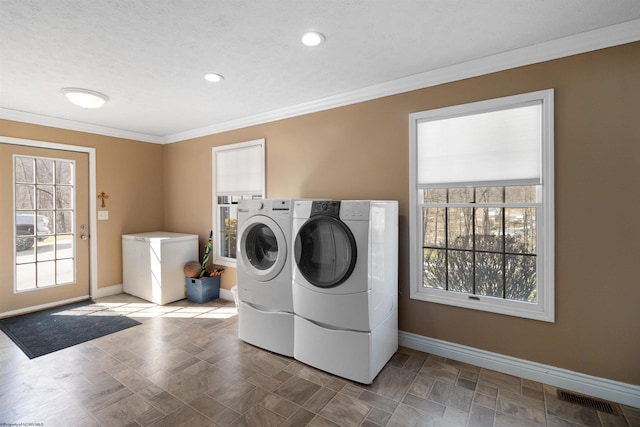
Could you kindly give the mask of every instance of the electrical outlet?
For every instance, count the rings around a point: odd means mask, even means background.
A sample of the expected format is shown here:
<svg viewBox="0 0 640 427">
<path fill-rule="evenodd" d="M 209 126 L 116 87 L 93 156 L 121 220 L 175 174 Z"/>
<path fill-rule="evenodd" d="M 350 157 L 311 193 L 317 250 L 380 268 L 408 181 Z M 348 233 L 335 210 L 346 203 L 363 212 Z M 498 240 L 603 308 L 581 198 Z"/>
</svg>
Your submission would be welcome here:
<svg viewBox="0 0 640 427">
<path fill-rule="evenodd" d="M 107 211 L 98 211 L 98 220 L 108 220 L 109 218 L 109 212 Z"/>
</svg>

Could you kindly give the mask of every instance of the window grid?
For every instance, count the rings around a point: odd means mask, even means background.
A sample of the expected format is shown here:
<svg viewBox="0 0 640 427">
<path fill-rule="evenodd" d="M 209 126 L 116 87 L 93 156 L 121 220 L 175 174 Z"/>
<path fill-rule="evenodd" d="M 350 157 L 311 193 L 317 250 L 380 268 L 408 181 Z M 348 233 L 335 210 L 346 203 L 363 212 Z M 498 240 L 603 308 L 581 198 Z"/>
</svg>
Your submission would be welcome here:
<svg viewBox="0 0 640 427">
<path fill-rule="evenodd" d="M 427 269 L 425 257 L 425 250 L 444 250 L 444 259 L 445 277 L 444 290 L 457 292 L 451 285 L 451 270 L 450 255 L 452 251 L 469 254 L 471 258 L 472 268 L 471 267 L 472 289 L 470 295 L 488 296 L 478 293 L 478 254 L 492 254 L 499 255 L 501 259 L 500 268 L 501 272 L 500 276 L 501 282 L 500 290 L 502 299 L 508 299 L 507 270 L 507 256 L 528 257 L 536 258 L 537 254 L 532 251 L 525 251 L 517 252 L 508 250 L 507 237 L 507 208 L 524 207 L 537 209 L 538 203 L 505 203 L 507 186 L 500 186 L 499 190 L 501 194 L 501 202 L 478 202 L 478 187 L 472 187 L 473 199 L 469 202 L 463 203 L 452 201 L 452 191 L 458 189 L 440 189 L 446 191 L 446 202 L 423 203 L 422 207 L 424 220 L 423 227 L 428 227 L 428 216 L 424 216 L 425 209 L 444 209 L 444 246 L 425 244 L 423 239 L 422 251 L 423 255 L 422 259 L 423 271 Z M 500 250 L 495 250 L 478 248 L 477 210 L 487 208 L 500 208 Z M 470 223 L 471 227 L 471 249 L 454 247 L 450 240 L 450 208 L 466 208 L 471 209 Z M 423 287 L 436 288 L 426 284 L 427 277 L 423 273 Z M 429 190 L 422 189 L 420 193 L 420 198 L 425 201 L 425 191 Z M 428 230 L 424 229 L 423 237 Z"/>
<path fill-rule="evenodd" d="M 75 165 L 72 160 L 54 159 L 24 156 L 15 156 L 14 176 L 15 196 L 14 207 L 15 215 L 33 215 L 33 232 L 27 233 L 16 224 L 16 253 L 15 258 L 16 278 L 16 291 L 23 291 L 66 284 L 75 282 L 74 217 L 75 193 Z M 41 230 L 40 218 L 45 217 L 49 220 L 45 225 L 47 231 Z M 28 192 L 31 196 L 26 196 L 24 189 L 20 190 L 21 186 L 31 187 Z M 51 240 L 47 245 L 39 243 Z M 23 245 L 30 240 L 29 244 Z"/>
<path fill-rule="evenodd" d="M 236 259 L 238 223 L 237 222 L 237 207 L 240 200 L 249 200 L 262 199 L 262 195 L 256 194 L 246 195 L 248 194 L 236 194 L 238 195 L 218 196 L 218 213 L 219 223 L 217 229 L 219 232 L 219 253 L 222 258 Z"/>
</svg>

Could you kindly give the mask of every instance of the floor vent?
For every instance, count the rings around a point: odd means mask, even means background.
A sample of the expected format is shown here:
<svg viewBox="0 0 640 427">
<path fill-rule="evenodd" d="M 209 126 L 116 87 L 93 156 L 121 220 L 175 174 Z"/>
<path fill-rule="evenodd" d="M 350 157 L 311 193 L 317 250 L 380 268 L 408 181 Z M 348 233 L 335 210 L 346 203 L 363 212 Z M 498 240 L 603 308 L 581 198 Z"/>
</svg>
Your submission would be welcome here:
<svg viewBox="0 0 640 427">
<path fill-rule="evenodd" d="M 576 404 L 605 413 L 618 415 L 617 405 L 607 401 L 578 394 L 569 391 L 558 389 L 557 392 L 557 396 L 560 400 Z"/>
</svg>

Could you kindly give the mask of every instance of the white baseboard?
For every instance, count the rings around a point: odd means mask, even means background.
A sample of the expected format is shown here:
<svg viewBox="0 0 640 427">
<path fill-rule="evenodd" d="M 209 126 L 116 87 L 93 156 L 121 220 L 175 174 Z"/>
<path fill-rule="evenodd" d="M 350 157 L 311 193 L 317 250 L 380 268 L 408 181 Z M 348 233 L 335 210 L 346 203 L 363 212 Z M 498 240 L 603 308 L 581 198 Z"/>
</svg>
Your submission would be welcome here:
<svg viewBox="0 0 640 427">
<path fill-rule="evenodd" d="M 223 299 L 231 301 L 235 301 L 234 295 L 232 291 L 227 289 L 221 288 L 220 288 L 219 292 L 219 296 L 222 300 Z"/>
<path fill-rule="evenodd" d="M 399 345 L 424 352 L 512 375 L 592 396 L 601 398 L 638 408 L 640 408 L 640 386 L 624 383 L 571 371 L 555 367 L 474 348 L 427 337 L 399 330 Z"/>
<path fill-rule="evenodd" d="M 121 284 L 102 288 L 98 288 L 91 296 L 92 299 L 95 299 L 123 293 L 123 285 Z M 227 289 L 220 288 L 219 297 L 223 299 L 231 301 L 235 301 L 234 295 L 232 291 Z"/>
<path fill-rule="evenodd" d="M 119 285 L 114 285 L 106 287 L 101 288 L 97 288 L 91 295 L 92 299 L 100 298 L 118 294 L 123 293 L 123 285 L 121 284 Z"/>
<path fill-rule="evenodd" d="M 10 317 L 32 312 L 39 311 L 55 307 L 69 304 L 89 299 L 89 295 L 85 295 L 83 296 L 77 297 L 54 302 L 33 306 L 11 311 L 0 313 L 0 318 Z"/>
</svg>

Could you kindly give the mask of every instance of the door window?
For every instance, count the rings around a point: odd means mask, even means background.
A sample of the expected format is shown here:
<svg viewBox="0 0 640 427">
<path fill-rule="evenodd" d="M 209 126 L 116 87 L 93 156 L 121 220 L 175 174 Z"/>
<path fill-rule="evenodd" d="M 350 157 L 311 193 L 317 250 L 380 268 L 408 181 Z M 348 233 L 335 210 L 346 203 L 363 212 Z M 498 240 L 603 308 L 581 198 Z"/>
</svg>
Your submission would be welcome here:
<svg viewBox="0 0 640 427">
<path fill-rule="evenodd" d="M 249 261 L 254 267 L 260 270 L 266 270 L 272 267 L 275 263 L 278 257 L 278 242 L 273 230 L 264 224 L 258 224 L 249 229 L 246 241 L 246 254 Z"/>
<path fill-rule="evenodd" d="M 275 278 L 284 269 L 287 258 L 287 245 L 285 235 L 282 230 L 274 220 L 266 216 L 256 215 L 248 218 L 240 225 L 239 234 L 239 269 L 253 279 L 260 282 L 268 282 Z"/>
<path fill-rule="evenodd" d="M 301 227 L 296 237 L 294 249 L 296 263 L 300 272 L 312 285 L 323 288 L 329 288 L 339 285 L 349 278 L 355 266 L 357 254 L 355 240 L 351 232 L 343 222 L 333 217 L 320 215 L 312 218 Z"/>
<path fill-rule="evenodd" d="M 14 160 L 15 253 L 16 291 L 23 291 L 75 282 L 75 211 L 75 164 L 74 160 L 55 159 L 15 155 Z"/>
</svg>

